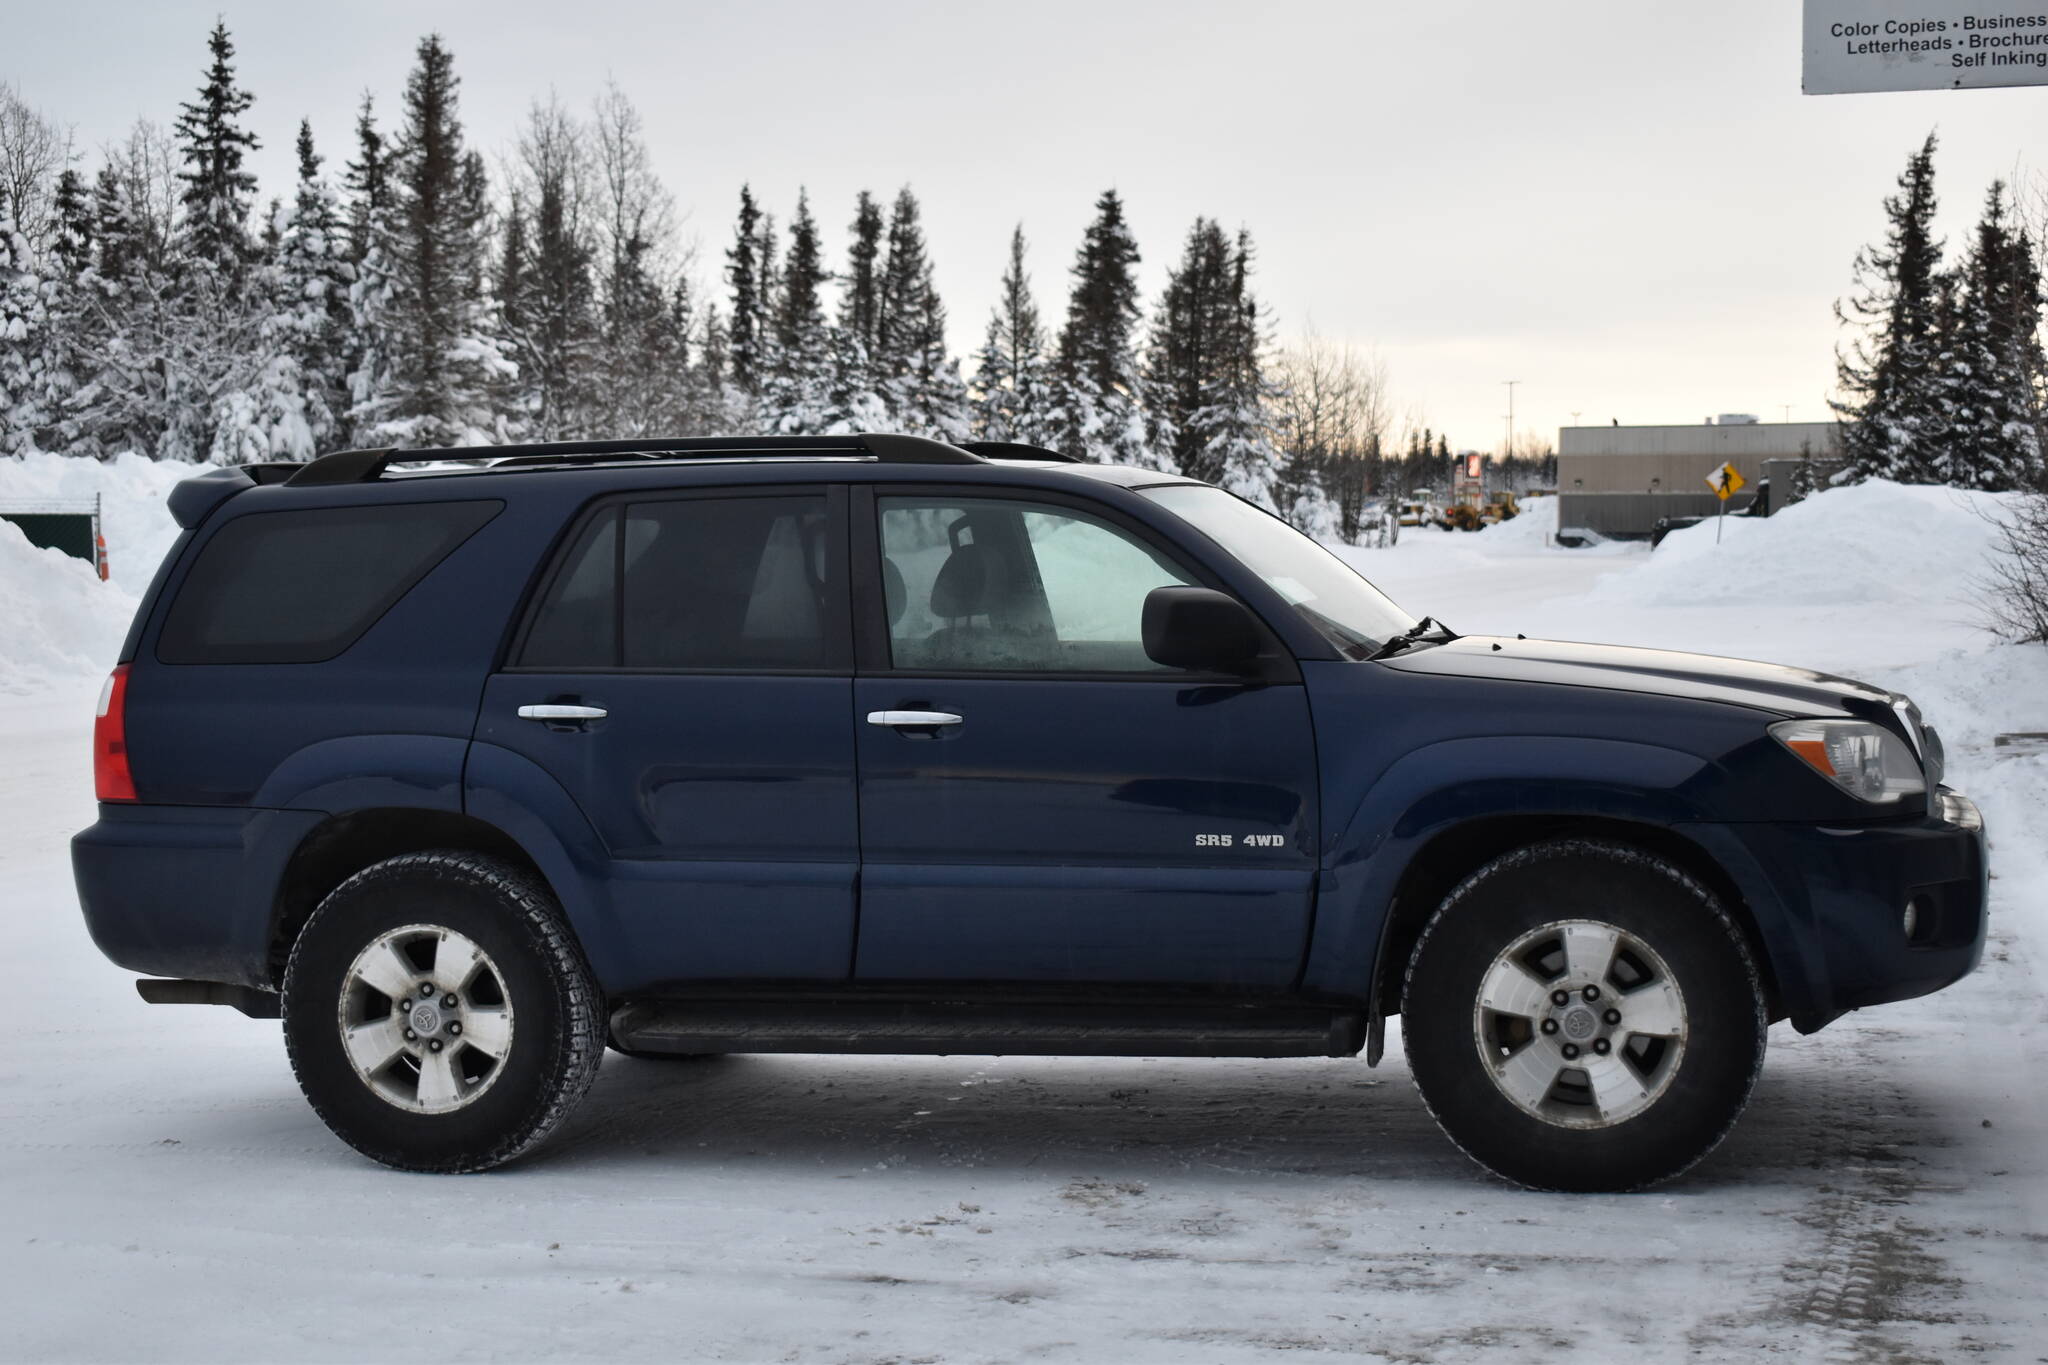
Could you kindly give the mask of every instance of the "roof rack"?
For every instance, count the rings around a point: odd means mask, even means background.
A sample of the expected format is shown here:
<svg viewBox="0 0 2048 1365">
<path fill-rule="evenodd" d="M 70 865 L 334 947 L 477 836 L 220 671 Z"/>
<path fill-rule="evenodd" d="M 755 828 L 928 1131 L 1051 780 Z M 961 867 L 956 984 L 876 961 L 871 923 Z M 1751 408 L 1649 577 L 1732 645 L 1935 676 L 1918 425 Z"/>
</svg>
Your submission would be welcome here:
<svg viewBox="0 0 2048 1365">
<path fill-rule="evenodd" d="M 1023 443 L 980 441 L 958 442 L 961 448 L 985 459 L 1016 459 L 1081 463 L 1086 461 L 1084 457 Z"/>
<path fill-rule="evenodd" d="M 557 442 L 525 445 L 400 450 L 394 447 L 335 452 L 300 466 L 283 482 L 298 487 L 377 481 L 391 464 L 452 461 L 486 461 L 491 469 L 563 467 L 618 461 L 721 458 L 750 459 L 777 455 L 800 459 L 838 454 L 864 456 L 886 463 L 937 464 L 980 464 L 984 456 L 966 447 L 915 436 L 884 433 L 863 433 L 847 436 L 661 438 Z M 1066 458 L 1044 451 L 1036 458 Z"/>
</svg>

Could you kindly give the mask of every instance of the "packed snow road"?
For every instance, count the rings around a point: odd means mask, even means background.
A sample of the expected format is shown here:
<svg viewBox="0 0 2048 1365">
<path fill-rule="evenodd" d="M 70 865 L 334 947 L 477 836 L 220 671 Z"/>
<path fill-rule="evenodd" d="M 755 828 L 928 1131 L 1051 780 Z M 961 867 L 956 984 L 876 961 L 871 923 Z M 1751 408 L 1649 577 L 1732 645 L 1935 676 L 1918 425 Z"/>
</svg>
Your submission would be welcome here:
<svg viewBox="0 0 2048 1365">
<path fill-rule="evenodd" d="M 1724 554 L 1545 550 L 1538 522 L 1470 537 L 1430 533 L 1354 558 L 1405 603 L 1458 626 L 1683 646 L 1840 668 L 1913 691 L 1951 740 L 1956 781 L 1981 799 L 1994 839 L 1993 938 L 1981 971 L 1944 994 L 1850 1017 L 1808 1039 L 1777 1025 L 1758 1092 L 1730 1140 L 1684 1179 L 1635 1197 L 1536 1196 L 1490 1180 L 1439 1136 L 1409 1084 L 1397 1041 L 1377 1071 L 1358 1060 L 1259 1061 L 756 1057 L 693 1064 L 608 1059 L 595 1091 L 561 1135 L 534 1158 L 486 1176 L 396 1175 L 334 1141 L 297 1095 L 276 1027 L 220 1009 L 147 1007 L 87 940 L 71 891 L 65 840 L 91 819 L 87 743 L 96 680 L 79 676 L 0 701 L 0 1175 L 0 1360 L 723 1359 L 777 1361 L 1241 1361 L 1301 1350 L 1388 1361 L 1698 1359 L 2048 1359 L 2048 835 L 2048 758 L 1991 759 L 1994 732 L 2048 729 L 2048 656 L 1988 647 L 1929 571 L 1946 561 L 1923 527 L 1912 576 L 1889 598 L 1816 529 L 1778 518 L 1816 564 L 1808 583 L 1781 564 L 1765 579 L 1784 600 L 1750 590 L 1776 542 Z M 1847 573 L 1860 600 L 1836 601 L 1828 584 Z"/>
</svg>

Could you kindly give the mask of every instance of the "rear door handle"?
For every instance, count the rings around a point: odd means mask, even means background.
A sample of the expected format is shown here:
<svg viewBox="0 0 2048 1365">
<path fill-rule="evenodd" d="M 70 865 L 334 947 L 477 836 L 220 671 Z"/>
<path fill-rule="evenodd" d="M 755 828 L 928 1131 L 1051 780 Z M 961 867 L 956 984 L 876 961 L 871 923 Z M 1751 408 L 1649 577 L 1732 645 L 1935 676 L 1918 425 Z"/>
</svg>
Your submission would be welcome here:
<svg viewBox="0 0 2048 1365">
<path fill-rule="evenodd" d="M 551 703 L 523 705 L 518 708 L 517 714 L 520 718 L 539 721 L 586 721 L 606 718 L 608 714 L 606 708 L 584 705 Z"/>
<path fill-rule="evenodd" d="M 889 727 L 927 727 L 959 725 L 964 718 L 957 714 L 936 711 L 914 710 L 878 710 L 869 712 L 866 718 L 870 725 Z"/>
</svg>

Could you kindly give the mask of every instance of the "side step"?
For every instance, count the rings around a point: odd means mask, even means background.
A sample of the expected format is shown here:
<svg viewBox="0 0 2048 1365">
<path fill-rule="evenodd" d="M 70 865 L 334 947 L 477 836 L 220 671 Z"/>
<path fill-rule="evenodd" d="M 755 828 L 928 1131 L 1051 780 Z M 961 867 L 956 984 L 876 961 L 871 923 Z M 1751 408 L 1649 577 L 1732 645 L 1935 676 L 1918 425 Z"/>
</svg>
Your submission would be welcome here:
<svg viewBox="0 0 2048 1365">
<path fill-rule="evenodd" d="M 635 1051 L 690 1054 L 803 1052 L 966 1055 L 1280 1057 L 1353 1055 L 1364 1042 L 1364 1015 L 1326 1010 L 1204 1006 L 1136 1007 L 884 1001 L 818 1002 L 764 1001 L 655 1001 L 626 1003 L 611 1016 L 611 1030 L 619 1045 Z"/>
<path fill-rule="evenodd" d="M 139 978 L 135 984 L 140 997 L 150 1004 L 199 1004 L 231 1006 L 251 1018 L 276 1019 L 281 1017 L 281 998 L 277 994 L 233 984 L 179 979 Z"/>
</svg>

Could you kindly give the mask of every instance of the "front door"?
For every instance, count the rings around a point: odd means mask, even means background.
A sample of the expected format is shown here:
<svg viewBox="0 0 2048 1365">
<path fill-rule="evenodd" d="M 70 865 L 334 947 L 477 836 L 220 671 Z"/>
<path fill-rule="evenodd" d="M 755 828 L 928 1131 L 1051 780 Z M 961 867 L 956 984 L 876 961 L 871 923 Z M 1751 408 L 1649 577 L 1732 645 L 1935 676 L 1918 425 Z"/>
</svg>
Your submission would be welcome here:
<svg viewBox="0 0 2048 1365">
<path fill-rule="evenodd" d="M 852 682 L 845 574 L 843 490 L 779 486 L 772 489 L 636 494 L 591 509 L 548 578 L 506 668 L 487 683 L 476 740 L 507 749 L 544 769 L 583 810 L 609 854 L 602 891 L 642 988 L 677 981 L 843 979 L 852 967 L 858 846 L 850 711 Z"/>
<path fill-rule="evenodd" d="M 856 976 L 866 982 L 1080 983 L 1275 989 L 1294 982 L 1310 927 L 1317 824 L 1314 748 L 1303 687 L 1188 675 L 1152 663 L 1141 646 L 1142 602 L 1153 587 L 1201 581 L 1189 565 L 1109 511 L 1034 494 L 857 493 L 857 572 L 868 576 L 875 614 L 855 691 L 863 883 Z"/>
</svg>

